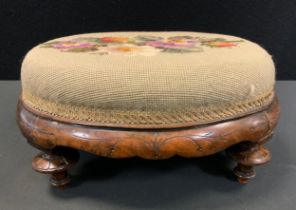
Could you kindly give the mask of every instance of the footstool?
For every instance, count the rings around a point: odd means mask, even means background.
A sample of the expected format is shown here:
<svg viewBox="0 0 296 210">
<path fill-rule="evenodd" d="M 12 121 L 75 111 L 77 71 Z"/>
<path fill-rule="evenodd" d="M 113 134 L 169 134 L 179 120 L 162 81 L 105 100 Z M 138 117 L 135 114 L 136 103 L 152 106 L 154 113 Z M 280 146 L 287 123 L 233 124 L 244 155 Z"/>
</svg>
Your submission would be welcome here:
<svg viewBox="0 0 296 210">
<path fill-rule="evenodd" d="M 189 158 L 209 155 L 225 150 L 237 163 L 234 172 L 240 183 L 246 183 L 255 176 L 254 166 L 268 162 L 271 157 L 270 153 L 263 145 L 272 135 L 278 120 L 280 111 L 278 101 L 274 91 L 275 77 L 275 69 L 271 56 L 257 44 L 239 37 L 217 34 L 179 31 L 181 32 L 114 32 L 82 34 L 55 39 L 41 44 L 30 50 L 23 60 L 21 72 L 22 91 L 19 100 L 17 114 L 19 127 L 30 144 L 43 151 L 33 158 L 33 167 L 36 171 L 51 175 L 51 185 L 58 187 L 64 187 L 71 181 L 67 171 L 78 159 L 78 150 L 89 152 L 100 156 L 114 158 L 127 158 L 136 156 L 147 159 L 166 159 L 176 155 Z"/>
</svg>

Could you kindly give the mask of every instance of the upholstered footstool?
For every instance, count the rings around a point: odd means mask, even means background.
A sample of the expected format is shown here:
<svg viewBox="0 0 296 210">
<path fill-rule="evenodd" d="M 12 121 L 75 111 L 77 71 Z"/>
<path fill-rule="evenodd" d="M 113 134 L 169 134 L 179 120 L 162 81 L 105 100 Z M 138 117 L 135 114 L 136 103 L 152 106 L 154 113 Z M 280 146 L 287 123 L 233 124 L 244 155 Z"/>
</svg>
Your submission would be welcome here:
<svg viewBox="0 0 296 210">
<path fill-rule="evenodd" d="M 33 168 L 38 172 L 50 174 L 52 186 L 63 187 L 71 181 L 66 171 L 78 160 L 78 150 L 89 152 L 100 156 L 114 158 L 127 158 L 136 156 L 148 159 L 165 159 L 176 155 L 189 158 L 209 155 L 225 150 L 237 163 L 234 172 L 240 182 L 245 183 L 256 175 L 253 167 L 268 162 L 271 157 L 270 153 L 263 145 L 272 135 L 279 116 L 279 105 L 274 92 L 275 70 L 271 56 L 257 44 L 238 37 L 218 34 L 187 32 L 115 32 L 111 33 L 95 33 L 70 36 L 52 40 L 37 46 L 28 53 L 23 61 L 21 73 L 22 91 L 19 99 L 18 112 L 18 124 L 23 134 L 32 145 L 43 151 L 33 159 Z"/>
</svg>

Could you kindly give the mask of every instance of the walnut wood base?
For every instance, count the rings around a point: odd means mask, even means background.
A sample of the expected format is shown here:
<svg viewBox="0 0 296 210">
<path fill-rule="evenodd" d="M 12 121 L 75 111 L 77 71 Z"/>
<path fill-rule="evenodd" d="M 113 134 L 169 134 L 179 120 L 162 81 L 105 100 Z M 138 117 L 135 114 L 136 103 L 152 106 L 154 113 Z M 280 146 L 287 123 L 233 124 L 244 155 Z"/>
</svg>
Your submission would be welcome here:
<svg viewBox="0 0 296 210">
<path fill-rule="evenodd" d="M 254 169 L 253 166 L 260 165 L 266 163 L 271 159 L 271 155 L 270 152 L 259 143 L 253 143 L 245 142 L 247 143 L 242 143 L 236 146 L 234 146 L 227 150 L 228 155 L 238 162 L 237 166 L 234 168 L 233 172 L 237 177 L 239 182 L 243 184 L 247 184 L 250 179 L 254 178 L 256 174 Z"/>
<path fill-rule="evenodd" d="M 62 189 L 67 186 L 70 182 L 71 181 L 70 177 L 68 173 L 68 169 L 74 164 L 78 161 L 79 155 L 78 151 L 68 148 L 58 148 L 56 149 L 51 151 L 45 152 L 40 153 L 33 158 L 32 165 L 34 170 L 38 172 L 51 175 L 50 182 L 52 186 L 57 187 Z"/>
<path fill-rule="evenodd" d="M 43 173 L 51 174 L 51 185 L 58 187 L 65 187 L 70 181 L 67 171 L 78 159 L 77 149 L 105 157 L 116 158 L 125 158 L 137 156 L 147 159 L 165 159 L 177 155 L 185 157 L 197 157 L 210 155 L 226 149 L 228 154 L 238 163 L 234 171 L 240 183 L 246 183 L 255 176 L 254 166 L 263 164 L 269 161 L 271 157 L 270 152 L 262 146 L 271 136 L 278 120 L 280 111 L 277 98 L 275 98 L 272 104 L 264 110 L 250 115 L 213 124 L 195 126 L 191 127 L 174 129 L 140 129 L 114 128 L 91 126 L 63 122 L 43 117 L 26 108 L 20 100 L 17 113 L 18 119 L 18 124 L 23 134 L 30 144 L 45 152 L 36 156 L 33 160 L 33 168 L 37 171 Z"/>
</svg>

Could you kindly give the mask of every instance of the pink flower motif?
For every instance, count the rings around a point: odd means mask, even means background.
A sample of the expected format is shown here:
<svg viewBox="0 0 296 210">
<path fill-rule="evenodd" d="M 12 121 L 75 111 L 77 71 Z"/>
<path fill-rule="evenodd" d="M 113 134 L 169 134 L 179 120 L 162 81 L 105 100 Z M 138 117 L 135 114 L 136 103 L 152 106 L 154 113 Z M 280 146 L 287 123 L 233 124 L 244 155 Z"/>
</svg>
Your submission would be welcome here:
<svg viewBox="0 0 296 210">
<path fill-rule="evenodd" d="M 52 46 L 57 49 L 59 49 L 65 51 L 73 49 L 77 49 L 90 48 L 94 46 L 96 44 L 86 42 L 82 42 L 68 41 L 64 41 L 66 42 L 61 42 L 53 44 Z"/>
<path fill-rule="evenodd" d="M 199 40 L 191 39 L 170 39 L 172 40 L 155 41 L 151 41 L 146 43 L 146 45 L 151 46 L 158 48 L 171 48 L 175 49 L 186 48 L 191 48 L 199 46 L 201 44 L 197 41 Z"/>
</svg>

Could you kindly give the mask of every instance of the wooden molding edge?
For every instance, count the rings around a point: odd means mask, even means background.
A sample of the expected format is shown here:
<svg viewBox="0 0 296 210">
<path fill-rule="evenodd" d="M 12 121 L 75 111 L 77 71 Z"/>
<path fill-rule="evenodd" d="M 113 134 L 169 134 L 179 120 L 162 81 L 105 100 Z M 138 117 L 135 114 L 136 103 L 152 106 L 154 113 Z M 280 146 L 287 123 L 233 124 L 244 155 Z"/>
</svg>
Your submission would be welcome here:
<svg viewBox="0 0 296 210">
<path fill-rule="evenodd" d="M 67 147 L 92 153 L 100 156 L 114 158 L 126 158 L 136 156 L 147 159 L 165 159 L 177 155 L 185 157 L 196 157 L 209 155 L 221 151 L 241 142 L 247 141 L 252 142 L 263 142 L 271 135 L 278 121 L 280 110 L 277 97 L 275 97 L 272 103 L 264 110 L 247 116 L 212 124 L 178 128 L 166 129 L 139 129 L 111 128 L 83 125 L 72 123 L 67 123 L 53 120 L 34 114 L 24 107 L 21 100 L 19 100 L 17 115 L 17 122 L 23 134 L 31 144 L 40 149 L 45 150 L 52 150 L 57 147 Z"/>
</svg>

